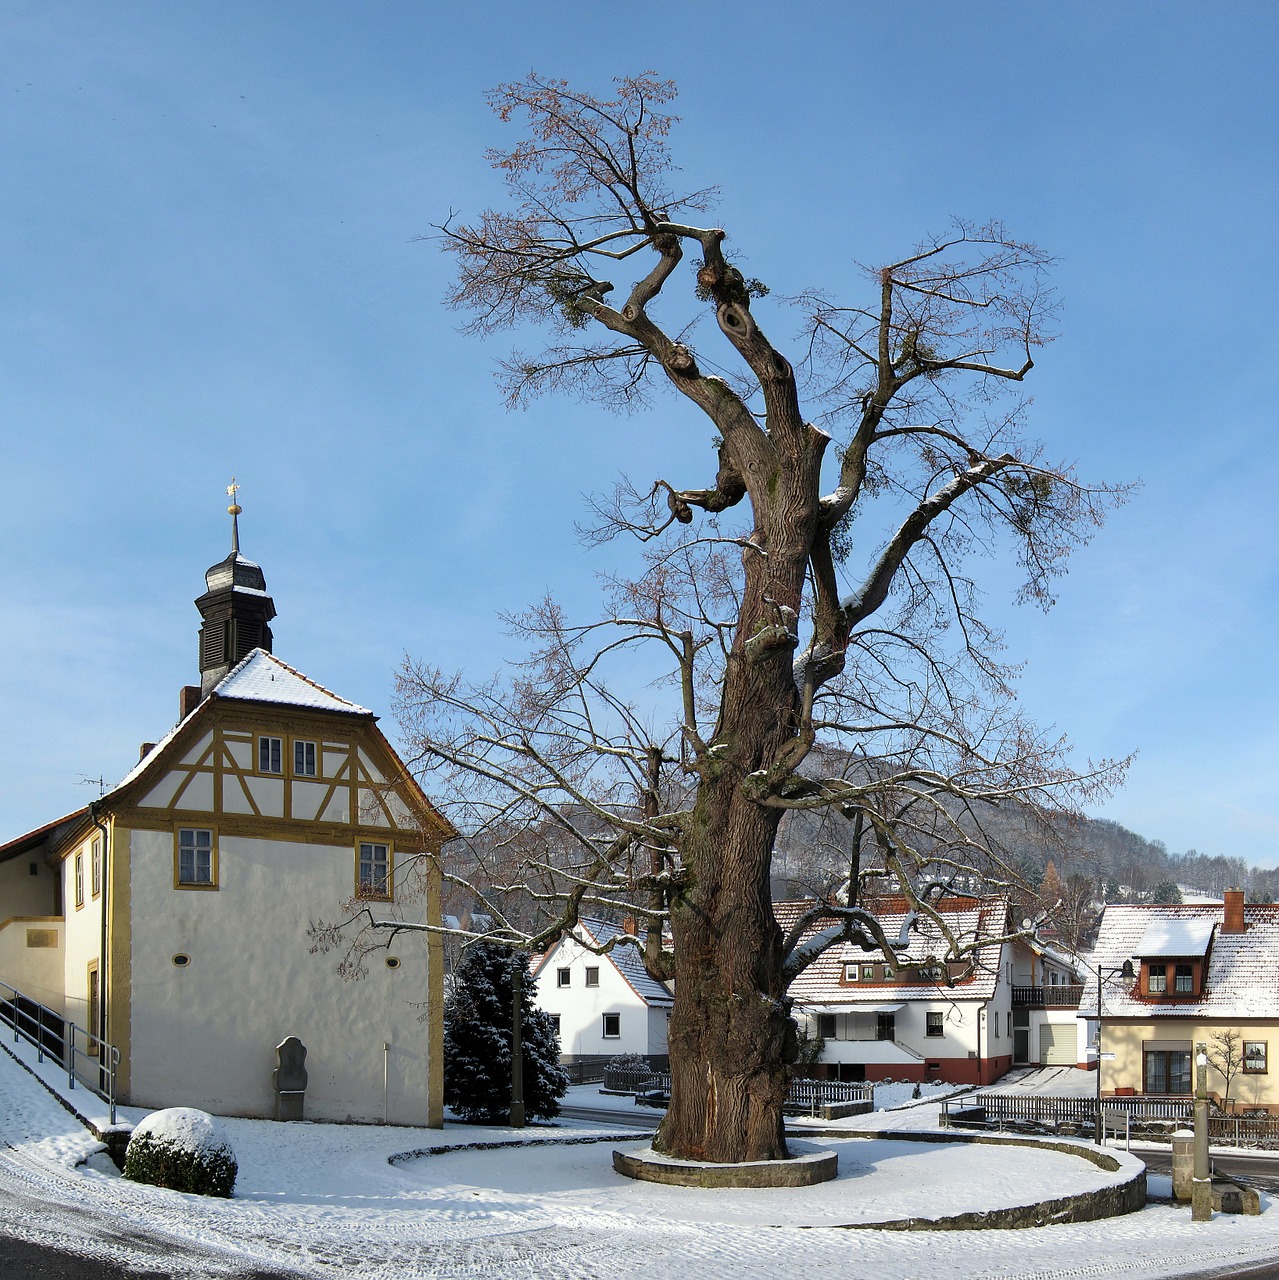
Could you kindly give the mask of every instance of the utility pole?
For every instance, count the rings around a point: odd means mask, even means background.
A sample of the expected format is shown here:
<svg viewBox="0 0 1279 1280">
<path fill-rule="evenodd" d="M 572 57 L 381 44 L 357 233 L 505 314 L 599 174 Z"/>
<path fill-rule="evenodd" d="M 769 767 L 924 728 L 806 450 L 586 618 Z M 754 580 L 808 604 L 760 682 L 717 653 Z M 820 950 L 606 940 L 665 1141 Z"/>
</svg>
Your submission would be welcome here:
<svg viewBox="0 0 1279 1280">
<path fill-rule="evenodd" d="M 522 955 L 515 953 L 512 977 L 512 1026 L 511 1049 L 511 1099 L 509 1121 L 511 1127 L 522 1128 L 526 1126 L 523 1079 L 522 1042 L 522 1000 L 523 970 Z"/>
</svg>

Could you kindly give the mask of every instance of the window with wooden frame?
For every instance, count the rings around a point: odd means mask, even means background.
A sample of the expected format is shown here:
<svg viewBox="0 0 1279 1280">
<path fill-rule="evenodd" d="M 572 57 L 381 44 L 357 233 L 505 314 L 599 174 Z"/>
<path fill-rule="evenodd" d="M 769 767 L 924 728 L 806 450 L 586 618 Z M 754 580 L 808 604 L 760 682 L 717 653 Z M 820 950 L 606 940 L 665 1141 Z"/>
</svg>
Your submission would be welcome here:
<svg viewBox="0 0 1279 1280">
<path fill-rule="evenodd" d="M 1174 992 L 1178 995 L 1189 995 L 1194 993 L 1194 970 L 1192 965 L 1188 963 L 1176 963 L 1174 973 Z"/>
<path fill-rule="evenodd" d="M 265 774 L 281 774 L 283 770 L 283 741 L 280 737 L 266 736 L 258 736 L 258 772 Z"/>
<path fill-rule="evenodd" d="M 175 861 L 174 880 L 175 888 L 186 889 L 215 889 L 217 885 L 217 858 L 214 834 L 212 829 L 179 827 L 175 834 Z"/>
<path fill-rule="evenodd" d="M 392 893 L 390 846 L 384 843 L 363 841 L 358 845 L 357 866 L 357 896 L 390 900 Z"/>
<path fill-rule="evenodd" d="M 75 854 L 74 863 L 74 883 L 75 905 L 76 909 L 83 908 L 85 900 L 84 867 L 83 851 L 79 851 Z"/>
<path fill-rule="evenodd" d="M 92 840 L 91 853 L 91 893 L 93 898 L 98 898 L 101 893 L 102 884 L 103 864 L 102 858 L 103 848 L 101 836 Z"/>
<path fill-rule="evenodd" d="M 861 981 L 874 981 L 875 977 L 875 968 L 874 964 L 863 964 L 861 967 Z"/>
<path fill-rule="evenodd" d="M 1268 1072 L 1268 1064 L 1267 1041 L 1245 1041 L 1243 1042 L 1242 1069 L 1245 1074 L 1264 1074 Z"/>
<path fill-rule="evenodd" d="M 1147 991 L 1152 994 L 1165 994 L 1167 990 L 1167 964 L 1160 962 L 1149 962 L 1147 968 Z"/>
<path fill-rule="evenodd" d="M 317 743 L 313 741 L 294 739 L 293 744 L 293 773 L 295 777 L 313 778 L 317 776 Z"/>
</svg>

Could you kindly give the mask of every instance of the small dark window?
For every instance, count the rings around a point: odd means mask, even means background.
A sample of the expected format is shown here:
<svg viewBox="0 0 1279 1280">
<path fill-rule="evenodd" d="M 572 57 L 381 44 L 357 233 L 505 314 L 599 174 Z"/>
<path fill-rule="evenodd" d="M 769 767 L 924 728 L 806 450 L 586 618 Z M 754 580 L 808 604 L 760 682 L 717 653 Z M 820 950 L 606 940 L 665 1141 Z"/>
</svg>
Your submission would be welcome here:
<svg viewBox="0 0 1279 1280">
<path fill-rule="evenodd" d="M 882 1041 L 891 1041 L 895 1039 L 895 1014 L 889 1013 L 878 1013 L 877 1017 L 876 1030 L 876 1039 Z"/>
<path fill-rule="evenodd" d="M 385 959 L 385 964 L 388 969 L 393 970 L 400 968 L 401 962 L 397 956 L 387 956 Z"/>
<path fill-rule="evenodd" d="M 173 965 L 180 968 L 187 967 L 190 963 L 190 956 L 185 953 L 177 953 L 172 958 Z"/>
<path fill-rule="evenodd" d="M 585 968 L 585 987 L 597 987 L 601 984 L 599 978 L 600 972 L 599 967 L 592 966 Z"/>
<path fill-rule="evenodd" d="M 282 772 L 283 764 L 282 739 L 275 737 L 264 737 L 259 737 L 259 772 L 264 773 L 278 774 Z"/>
<path fill-rule="evenodd" d="M 1148 967 L 1148 992 L 1160 994 L 1167 992 L 1167 965 L 1162 963 L 1150 963 Z"/>
<path fill-rule="evenodd" d="M 942 1037 L 944 1033 L 944 1014 L 939 1011 L 927 1011 L 926 1016 L 926 1036 L 931 1037 Z"/>
<path fill-rule="evenodd" d="M 602 1015 L 603 1023 L 602 1033 L 604 1038 L 620 1038 L 620 1013 L 606 1013 Z"/>
<path fill-rule="evenodd" d="M 33 861 L 29 865 L 29 874 L 32 876 L 38 876 L 39 872 L 38 863 Z"/>
<path fill-rule="evenodd" d="M 1193 967 L 1189 964 L 1178 963 L 1175 967 L 1175 994 L 1193 994 L 1194 989 L 1193 982 Z"/>
<path fill-rule="evenodd" d="M 561 1021 L 561 1015 L 557 1014 L 552 1014 L 550 1016 L 553 1027 L 558 1038 L 560 1033 Z"/>
<path fill-rule="evenodd" d="M 873 964 L 863 964 L 861 968 L 861 981 L 873 981 L 875 977 L 875 968 Z"/>
<path fill-rule="evenodd" d="M 571 984 L 571 968 L 564 967 L 557 969 L 557 987 L 569 987 Z"/>
<path fill-rule="evenodd" d="M 295 740 L 294 744 L 294 775 L 301 777 L 315 777 L 317 772 L 316 743 L 311 741 Z"/>
<path fill-rule="evenodd" d="M 823 1039 L 836 1039 L 836 1015 L 832 1013 L 817 1014 L 817 1035 Z"/>
</svg>

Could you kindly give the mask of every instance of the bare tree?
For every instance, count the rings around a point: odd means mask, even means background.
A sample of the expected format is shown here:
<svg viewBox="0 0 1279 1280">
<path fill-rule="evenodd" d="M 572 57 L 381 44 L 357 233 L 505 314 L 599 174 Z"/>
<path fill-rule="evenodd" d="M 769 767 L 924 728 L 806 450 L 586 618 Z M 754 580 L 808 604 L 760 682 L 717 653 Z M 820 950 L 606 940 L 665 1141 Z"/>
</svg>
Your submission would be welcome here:
<svg viewBox="0 0 1279 1280">
<path fill-rule="evenodd" d="M 1223 1111 L 1230 1112 L 1230 1097 L 1233 1081 L 1243 1068 L 1243 1045 L 1240 1033 L 1230 1029 L 1223 1029 L 1213 1033 L 1207 1053 L 1209 1063 L 1222 1078 L 1224 1083 L 1222 1106 Z"/>
<path fill-rule="evenodd" d="M 641 947 L 649 972 L 676 985 L 670 1036 L 673 1098 L 655 1145 L 678 1156 L 730 1162 L 786 1155 L 781 1109 L 797 1047 L 787 983 L 825 947 L 846 938 L 893 957 L 906 946 L 911 922 L 929 916 L 944 942 L 938 961 L 973 963 L 970 941 L 950 934 L 934 903 L 949 884 L 1008 883 L 1011 874 L 983 835 L 982 815 L 999 805 L 1066 813 L 1116 781 L 1122 765 L 1066 766 L 1063 741 L 1034 729 L 1016 709 L 997 634 L 981 621 L 968 567 L 977 555 L 1014 547 L 1026 574 L 1021 598 L 1046 606 L 1067 553 L 1097 525 L 1115 490 L 1087 486 L 1021 438 L 1026 403 L 1018 393 L 1053 315 L 1043 251 L 1012 239 L 999 224 L 957 223 L 892 264 L 865 272 L 868 297 L 849 306 L 816 289 L 796 298 L 803 329 L 792 357 L 767 338 L 753 307 L 768 292 L 726 253 L 726 232 L 704 218 L 715 190 L 681 188 L 668 152 L 673 86 L 645 73 L 603 100 L 536 75 L 493 92 L 497 115 L 528 126 L 517 146 L 488 156 L 509 184 L 510 206 L 439 228 L 458 269 L 452 299 L 478 336 L 527 325 L 554 333 L 546 351 L 512 356 L 501 369 L 511 405 L 545 391 L 567 391 L 630 407 L 665 387 L 716 429 L 717 470 L 706 488 L 663 480 L 596 500 L 591 541 L 629 534 L 645 545 L 635 576 L 611 580 L 600 619 L 575 625 L 549 600 L 508 621 L 530 642 L 530 660 L 510 678 L 476 684 L 410 661 L 401 673 L 398 709 L 427 788 L 469 840 L 465 878 L 502 941 L 544 947 L 590 911 L 637 916 L 642 926 L 610 944 Z M 841 876 L 816 909 L 835 923 L 802 942 L 808 921 L 783 939 L 771 909 L 770 879 L 779 820 L 793 810 L 831 811 L 848 825 Z M 889 880 L 912 908 L 901 936 L 886 937 L 862 893 Z M 620 296 L 608 273 L 630 277 Z"/>
</svg>

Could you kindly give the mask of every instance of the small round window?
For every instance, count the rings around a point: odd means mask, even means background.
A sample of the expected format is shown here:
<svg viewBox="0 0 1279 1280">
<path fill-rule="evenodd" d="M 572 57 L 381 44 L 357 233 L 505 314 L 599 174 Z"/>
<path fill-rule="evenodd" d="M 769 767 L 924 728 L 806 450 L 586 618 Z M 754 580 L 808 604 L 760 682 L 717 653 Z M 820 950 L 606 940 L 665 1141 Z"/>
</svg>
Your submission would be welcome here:
<svg viewBox="0 0 1279 1280">
<path fill-rule="evenodd" d="M 189 955 L 185 953 L 177 953 L 172 958 L 172 962 L 176 967 L 183 968 L 189 966 L 191 959 Z"/>
<path fill-rule="evenodd" d="M 399 958 L 395 956 L 387 956 L 385 960 L 386 968 L 394 970 L 400 967 L 401 962 Z"/>
</svg>

